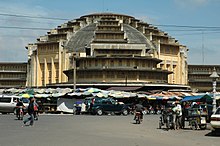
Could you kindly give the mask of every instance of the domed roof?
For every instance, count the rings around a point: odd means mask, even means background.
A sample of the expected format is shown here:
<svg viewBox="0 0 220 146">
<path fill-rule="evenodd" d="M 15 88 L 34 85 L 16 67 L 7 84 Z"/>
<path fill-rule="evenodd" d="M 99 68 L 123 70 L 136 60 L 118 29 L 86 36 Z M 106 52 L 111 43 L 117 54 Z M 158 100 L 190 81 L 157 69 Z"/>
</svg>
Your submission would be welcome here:
<svg viewBox="0 0 220 146">
<path fill-rule="evenodd" d="M 66 44 L 65 48 L 66 48 L 70 51 L 68 52 L 72 52 L 74 48 L 74 51 L 79 52 L 83 51 L 83 50 L 87 44 L 89 46 L 92 40 L 93 40 L 95 29 L 96 31 L 96 24 L 92 23 L 94 24 L 91 24 L 81 29 L 75 33 L 73 35 Z"/>
<path fill-rule="evenodd" d="M 109 13 L 106 12 L 102 13 L 95 13 L 82 16 L 81 18 L 86 17 L 92 17 L 96 16 L 100 17 L 105 16 L 121 16 L 125 17 L 134 18 L 134 17 L 128 15 L 113 13 Z"/>
<path fill-rule="evenodd" d="M 97 30 L 97 23 L 92 23 L 82 28 L 73 34 L 72 36 L 67 42 L 65 46 L 65 48 L 67 48 L 69 52 L 72 52 L 73 50 L 77 52 L 84 52 L 85 50 L 84 51 L 85 46 L 91 47 L 90 46 L 90 45 L 93 41 L 95 38 L 95 34 Z M 153 45 L 144 34 L 139 31 L 135 28 L 128 24 L 122 23 L 124 24 L 121 24 L 123 28 L 123 32 L 126 39 L 125 40 L 126 43 L 129 44 L 145 44 L 148 50 L 149 49 L 155 49 Z"/>
<path fill-rule="evenodd" d="M 128 40 L 128 43 L 137 44 L 146 44 L 147 48 L 152 49 L 154 48 L 153 44 L 149 41 L 151 40 L 147 40 L 149 39 L 146 37 L 139 31 L 133 27 L 127 24 L 123 24 L 125 33 L 126 33 L 126 36 Z"/>
</svg>

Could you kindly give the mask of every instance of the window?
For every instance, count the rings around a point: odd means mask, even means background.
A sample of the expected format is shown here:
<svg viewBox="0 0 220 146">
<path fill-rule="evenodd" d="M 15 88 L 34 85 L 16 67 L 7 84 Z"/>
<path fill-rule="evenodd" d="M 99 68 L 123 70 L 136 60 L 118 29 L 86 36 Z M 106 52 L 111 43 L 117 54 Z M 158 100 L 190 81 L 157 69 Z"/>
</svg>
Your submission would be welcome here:
<svg viewBox="0 0 220 146">
<path fill-rule="evenodd" d="M 145 62 L 142 62 L 142 67 L 145 67 Z"/>
<path fill-rule="evenodd" d="M 216 114 L 218 114 L 219 116 L 220 112 L 220 108 L 218 108 L 215 113 Z"/>
<path fill-rule="evenodd" d="M 99 61 L 95 60 L 95 66 L 98 66 L 98 62 Z"/>
<path fill-rule="evenodd" d="M 119 60 L 119 66 L 122 66 L 122 60 Z"/>
<path fill-rule="evenodd" d="M 135 60 L 135 66 L 138 66 L 138 60 Z"/>
<path fill-rule="evenodd" d="M 92 66 L 91 61 L 88 62 L 88 63 L 89 68 L 90 67 Z"/>
<path fill-rule="evenodd" d="M 118 72 L 117 74 L 117 78 L 125 78 L 125 74 L 122 72 Z"/>
<path fill-rule="evenodd" d="M 129 68 L 130 65 L 130 60 L 126 60 L 128 61 L 126 63 Z"/>
<path fill-rule="evenodd" d="M 115 61 L 111 60 L 111 67 L 114 67 L 114 62 Z"/>
<path fill-rule="evenodd" d="M 0 102 L 5 103 L 10 103 L 11 102 L 11 98 L 0 98 Z"/>
<path fill-rule="evenodd" d="M 102 66 L 105 66 L 105 60 L 102 60 Z"/>
</svg>

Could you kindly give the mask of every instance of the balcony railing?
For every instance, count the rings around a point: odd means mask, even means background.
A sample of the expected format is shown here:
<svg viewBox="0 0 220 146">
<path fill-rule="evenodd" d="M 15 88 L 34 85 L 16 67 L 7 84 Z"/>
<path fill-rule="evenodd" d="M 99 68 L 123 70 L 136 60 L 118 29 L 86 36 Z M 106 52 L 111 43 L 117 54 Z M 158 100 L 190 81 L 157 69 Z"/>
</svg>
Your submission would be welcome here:
<svg viewBox="0 0 220 146">
<path fill-rule="evenodd" d="M 212 72 L 206 71 L 188 71 L 188 74 L 194 74 L 197 75 L 195 74 L 202 75 L 211 75 Z"/>
<path fill-rule="evenodd" d="M 188 78 L 189 82 L 212 82 L 212 79 L 193 79 L 189 78 L 189 80 Z"/>
<path fill-rule="evenodd" d="M 0 70 L 0 73 L 26 73 L 28 71 L 24 71 L 16 70 L 18 71 L 14 70 Z"/>
</svg>

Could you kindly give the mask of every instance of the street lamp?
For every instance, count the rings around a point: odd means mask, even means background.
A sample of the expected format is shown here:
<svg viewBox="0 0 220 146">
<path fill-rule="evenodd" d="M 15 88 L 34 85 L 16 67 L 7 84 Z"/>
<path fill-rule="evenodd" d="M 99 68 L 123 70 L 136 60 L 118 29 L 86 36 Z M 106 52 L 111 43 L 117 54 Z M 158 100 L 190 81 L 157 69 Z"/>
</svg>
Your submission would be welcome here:
<svg viewBox="0 0 220 146">
<path fill-rule="evenodd" d="M 215 95 L 216 97 L 215 93 L 216 95 L 216 90 L 217 80 L 219 77 L 219 75 L 217 73 L 215 68 L 214 67 L 212 74 L 211 73 L 210 78 L 212 78 L 213 83 L 212 81 L 213 85 L 213 104 L 212 102 L 213 106 L 213 113 L 216 109 L 216 99 Z"/>
</svg>

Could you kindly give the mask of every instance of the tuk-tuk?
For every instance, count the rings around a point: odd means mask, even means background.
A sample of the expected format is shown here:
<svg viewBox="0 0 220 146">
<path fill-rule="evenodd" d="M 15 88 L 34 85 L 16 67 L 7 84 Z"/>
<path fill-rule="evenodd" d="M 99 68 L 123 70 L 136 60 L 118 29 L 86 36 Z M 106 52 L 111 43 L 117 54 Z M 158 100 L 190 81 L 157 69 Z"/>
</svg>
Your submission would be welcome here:
<svg viewBox="0 0 220 146">
<path fill-rule="evenodd" d="M 210 117 L 212 112 L 212 106 L 213 105 L 207 104 L 212 102 L 212 100 L 211 96 L 206 94 L 201 94 L 203 95 L 191 96 L 187 96 L 182 99 L 181 102 L 183 106 L 183 114 L 182 123 L 184 128 L 185 122 L 186 121 L 188 121 L 191 128 L 194 129 L 198 129 L 198 128 L 202 129 L 206 129 L 206 123 L 210 121 Z"/>
<path fill-rule="evenodd" d="M 207 125 L 205 124 L 207 124 L 207 120 L 208 114 L 206 105 L 201 106 L 200 104 L 200 107 L 193 107 L 188 109 L 188 114 L 187 118 L 189 122 L 189 125 L 191 129 L 195 130 L 199 128 L 203 130 L 206 129 Z"/>
</svg>

